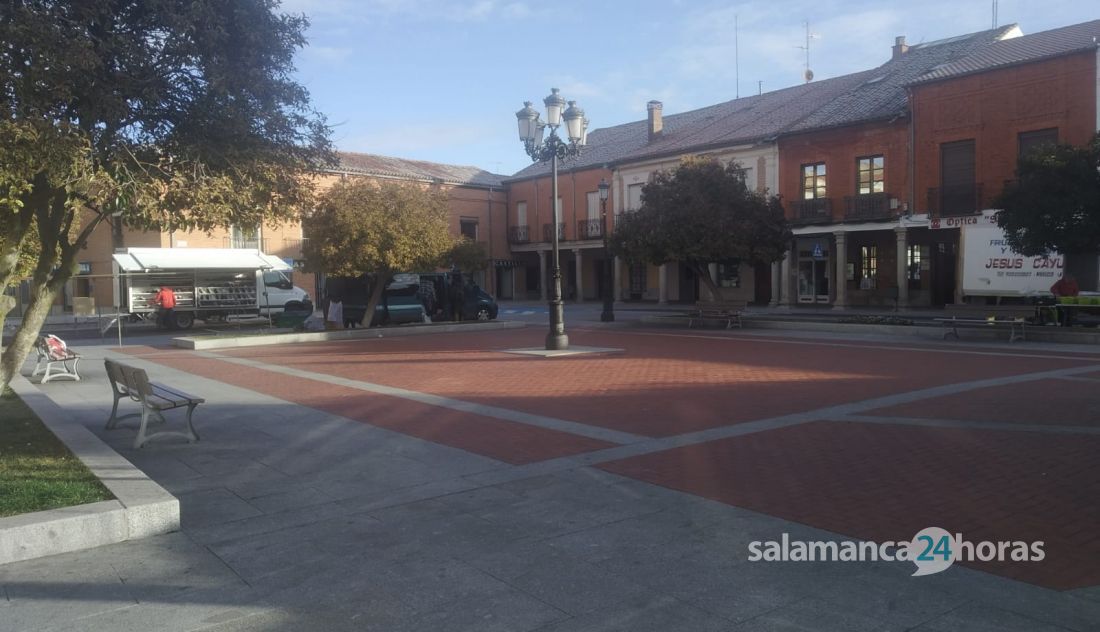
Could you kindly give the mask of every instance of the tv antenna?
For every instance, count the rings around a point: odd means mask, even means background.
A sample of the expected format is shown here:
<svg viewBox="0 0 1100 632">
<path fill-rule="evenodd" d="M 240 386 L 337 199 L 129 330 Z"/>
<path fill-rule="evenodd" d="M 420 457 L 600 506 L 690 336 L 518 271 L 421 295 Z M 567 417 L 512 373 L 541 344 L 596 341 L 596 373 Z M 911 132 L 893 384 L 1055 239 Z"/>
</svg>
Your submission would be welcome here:
<svg viewBox="0 0 1100 632">
<path fill-rule="evenodd" d="M 739 58 L 738 35 L 738 15 L 735 13 L 734 37 L 735 51 L 735 99 L 739 97 Z"/>
<path fill-rule="evenodd" d="M 804 24 L 805 30 L 805 46 L 796 46 L 796 48 L 804 50 L 805 54 L 804 79 L 808 83 L 813 79 L 814 75 L 813 71 L 810 68 L 810 47 L 811 39 L 816 39 L 818 35 L 810 33 L 809 22 L 805 20 Z"/>
</svg>

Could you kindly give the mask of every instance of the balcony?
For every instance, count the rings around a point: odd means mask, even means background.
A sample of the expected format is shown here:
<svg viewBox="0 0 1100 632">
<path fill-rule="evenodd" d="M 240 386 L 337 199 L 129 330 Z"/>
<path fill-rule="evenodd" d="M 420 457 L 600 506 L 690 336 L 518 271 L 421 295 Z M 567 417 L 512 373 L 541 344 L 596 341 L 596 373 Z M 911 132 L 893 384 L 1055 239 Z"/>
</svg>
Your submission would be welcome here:
<svg viewBox="0 0 1100 632">
<path fill-rule="evenodd" d="M 237 237 L 223 237 L 223 248 L 246 249 L 257 249 L 264 253 L 268 252 L 268 239 L 245 238 Z"/>
<path fill-rule="evenodd" d="M 789 221 L 791 225 L 801 225 L 827 223 L 833 222 L 832 216 L 831 198 L 817 198 L 813 199 L 793 200 L 790 205 L 792 215 Z"/>
<path fill-rule="evenodd" d="M 525 244 L 530 243 L 529 227 L 525 225 L 519 226 L 511 226 L 508 230 L 508 243 L 513 244 Z"/>
<path fill-rule="evenodd" d="M 551 231 L 552 224 L 548 223 L 543 224 L 543 241 L 548 242 L 552 241 L 553 235 Z M 557 223 L 557 238 L 559 242 L 565 240 L 565 223 Z"/>
<path fill-rule="evenodd" d="M 886 220 L 893 219 L 896 215 L 890 207 L 890 193 L 871 193 L 845 197 L 846 205 L 844 221 Z"/>
<path fill-rule="evenodd" d="M 599 219 L 590 219 L 586 220 L 578 220 L 577 231 L 577 235 L 579 240 L 598 239 L 602 239 L 604 231 L 603 221 Z"/>
<path fill-rule="evenodd" d="M 963 216 L 978 214 L 983 208 L 982 184 L 978 183 L 957 185 L 928 188 L 928 208 L 930 216 L 935 217 Z"/>
<path fill-rule="evenodd" d="M 308 239 L 306 238 L 283 238 L 283 251 L 289 253 L 295 253 L 300 254 L 303 252 L 303 248 Z"/>
</svg>

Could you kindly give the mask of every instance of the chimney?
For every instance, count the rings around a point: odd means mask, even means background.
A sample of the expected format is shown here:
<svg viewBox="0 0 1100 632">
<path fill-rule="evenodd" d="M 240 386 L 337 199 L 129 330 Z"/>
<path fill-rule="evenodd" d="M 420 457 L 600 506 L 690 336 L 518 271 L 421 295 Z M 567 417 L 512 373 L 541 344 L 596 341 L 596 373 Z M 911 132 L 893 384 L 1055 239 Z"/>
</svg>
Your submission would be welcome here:
<svg viewBox="0 0 1100 632">
<path fill-rule="evenodd" d="M 647 103 L 649 140 L 651 142 L 660 137 L 662 133 L 663 127 L 662 112 L 663 106 L 660 101 L 652 100 Z"/>
<path fill-rule="evenodd" d="M 895 44 L 892 49 L 892 59 L 897 59 L 908 51 L 909 47 L 906 43 L 906 39 L 904 35 L 895 37 Z"/>
</svg>

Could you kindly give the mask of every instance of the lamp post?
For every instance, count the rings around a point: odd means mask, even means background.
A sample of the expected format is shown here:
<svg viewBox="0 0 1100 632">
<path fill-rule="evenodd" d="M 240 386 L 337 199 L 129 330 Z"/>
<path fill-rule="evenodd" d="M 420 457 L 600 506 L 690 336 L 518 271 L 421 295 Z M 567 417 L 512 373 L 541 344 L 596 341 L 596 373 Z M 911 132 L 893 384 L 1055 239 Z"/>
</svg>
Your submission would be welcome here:
<svg viewBox="0 0 1100 632">
<path fill-rule="evenodd" d="M 613 263 L 609 248 L 609 225 L 607 213 L 607 203 L 611 186 L 602 177 L 598 186 L 601 209 L 602 230 L 605 254 L 604 287 L 603 308 L 600 318 L 601 322 L 611 322 L 615 320 L 613 309 L 613 276 L 612 271 Z"/>
<path fill-rule="evenodd" d="M 546 123 L 540 121 L 540 114 L 532 106 L 532 102 L 525 102 L 525 107 L 516 113 L 520 138 L 528 155 L 536 162 L 550 162 L 552 166 L 552 193 L 553 223 L 551 231 L 552 239 L 552 291 L 549 303 L 550 329 L 547 335 L 545 349 L 550 350 L 564 350 L 568 348 L 568 338 L 564 329 L 564 317 L 562 300 L 559 243 L 560 210 L 558 206 L 558 161 L 578 156 L 586 141 L 588 122 L 582 109 L 573 101 L 566 102 L 557 88 L 553 88 L 551 94 L 544 99 L 546 110 Z M 561 140 L 556 133 L 563 119 L 565 123 L 568 142 Z M 544 140 L 543 135 L 546 127 L 550 128 L 549 137 Z"/>
</svg>

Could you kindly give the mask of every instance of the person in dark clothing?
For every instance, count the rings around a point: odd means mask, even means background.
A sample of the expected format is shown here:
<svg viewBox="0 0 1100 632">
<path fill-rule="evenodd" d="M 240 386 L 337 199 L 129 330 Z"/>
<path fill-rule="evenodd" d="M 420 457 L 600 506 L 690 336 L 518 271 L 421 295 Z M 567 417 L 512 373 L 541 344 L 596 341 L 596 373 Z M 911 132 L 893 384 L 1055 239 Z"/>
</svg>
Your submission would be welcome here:
<svg viewBox="0 0 1100 632">
<path fill-rule="evenodd" d="M 450 287 L 448 293 L 448 298 L 451 305 L 454 321 L 459 322 L 463 320 L 465 315 L 464 310 L 465 297 L 463 287 L 463 283 L 461 275 L 456 274 L 452 278 Z"/>
</svg>

